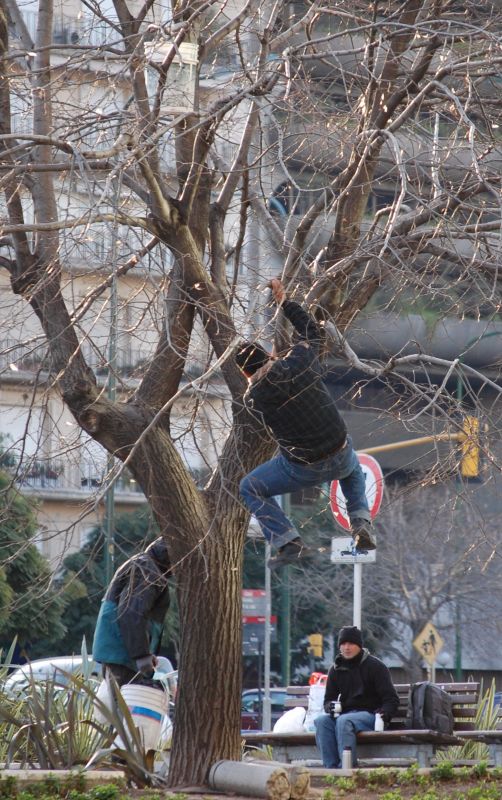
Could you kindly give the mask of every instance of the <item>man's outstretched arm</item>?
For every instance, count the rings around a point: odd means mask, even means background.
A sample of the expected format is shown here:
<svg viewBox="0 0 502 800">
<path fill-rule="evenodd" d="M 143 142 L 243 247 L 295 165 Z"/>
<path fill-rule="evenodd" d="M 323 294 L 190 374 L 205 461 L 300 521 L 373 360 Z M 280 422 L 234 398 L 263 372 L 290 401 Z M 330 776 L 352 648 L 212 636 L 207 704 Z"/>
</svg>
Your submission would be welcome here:
<svg viewBox="0 0 502 800">
<path fill-rule="evenodd" d="M 300 338 L 303 345 L 308 345 L 319 348 L 321 342 L 322 334 L 319 326 L 315 318 L 308 313 L 301 305 L 293 301 L 288 300 L 283 284 L 278 278 L 272 278 L 270 285 L 275 302 L 282 307 L 285 315 L 295 329 Z"/>
</svg>

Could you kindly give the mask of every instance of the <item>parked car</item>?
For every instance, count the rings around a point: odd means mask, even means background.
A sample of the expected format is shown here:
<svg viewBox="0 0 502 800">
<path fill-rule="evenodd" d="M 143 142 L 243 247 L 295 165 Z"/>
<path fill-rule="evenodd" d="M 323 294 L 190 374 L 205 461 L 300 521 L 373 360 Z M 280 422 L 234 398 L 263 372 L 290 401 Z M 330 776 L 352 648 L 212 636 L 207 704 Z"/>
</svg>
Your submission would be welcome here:
<svg viewBox="0 0 502 800">
<path fill-rule="evenodd" d="M 247 689 L 242 692 L 241 717 L 241 730 L 260 730 L 262 726 L 262 714 L 263 692 L 256 689 Z M 287 689 L 283 687 L 270 687 L 271 709 L 271 717 L 272 727 L 285 710 L 284 706 L 287 694 Z"/>
<path fill-rule="evenodd" d="M 38 683 L 51 680 L 60 685 L 65 685 L 69 682 L 66 673 L 83 672 L 83 656 L 73 656 L 57 656 L 52 658 L 35 660 L 19 667 L 6 678 L 4 685 L 4 691 L 11 696 L 21 693 L 27 688 L 31 679 Z M 99 676 L 100 667 L 89 658 L 86 673 L 96 678 Z"/>
</svg>

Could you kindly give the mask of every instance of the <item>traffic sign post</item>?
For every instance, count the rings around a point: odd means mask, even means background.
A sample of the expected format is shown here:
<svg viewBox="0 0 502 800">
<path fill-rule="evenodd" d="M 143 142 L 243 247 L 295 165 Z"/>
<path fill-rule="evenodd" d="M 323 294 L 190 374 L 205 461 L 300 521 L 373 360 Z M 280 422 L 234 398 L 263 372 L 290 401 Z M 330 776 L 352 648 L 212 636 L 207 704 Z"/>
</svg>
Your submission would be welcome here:
<svg viewBox="0 0 502 800">
<path fill-rule="evenodd" d="M 244 589 L 242 592 L 242 612 L 243 634 L 243 655 L 259 655 L 259 649 L 258 644 L 259 642 L 263 653 L 266 642 L 266 637 L 267 619 L 269 620 L 270 628 L 270 637 L 272 641 L 276 641 L 276 632 L 277 616 L 273 615 L 267 614 L 267 594 L 265 590 L 254 590 Z"/>
<path fill-rule="evenodd" d="M 377 515 L 380 509 L 383 497 L 384 481 L 382 470 L 376 459 L 369 455 L 362 453 L 357 453 L 358 457 L 365 479 L 365 488 L 367 500 L 372 520 Z M 330 500 L 332 512 L 337 523 L 343 528 L 348 531 L 350 530 L 350 519 L 347 510 L 346 501 L 341 488 L 340 481 L 336 480 L 331 483 L 330 492 Z"/>
<path fill-rule="evenodd" d="M 276 629 L 277 617 L 271 615 L 271 600 L 270 569 L 265 569 L 265 589 L 242 589 L 243 654 L 244 655 L 258 655 L 258 687 L 261 710 L 261 727 L 267 732 L 271 727 L 270 678 L 270 641 L 276 639 Z M 270 556 L 270 546 L 267 542 L 266 549 L 266 561 Z M 262 677 L 262 659 L 264 663 L 264 674 Z M 262 696 L 262 682 L 264 687 Z"/>
<path fill-rule="evenodd" d="M 376 560 L 376 550 L 364 551 L 358 551 L 355 547 L 352 537 L 332 537 L 331 562 L 341 564 L 355 564 L 374 563 Z"/>
<path fill-rule="evenodd" d="M 423 658 L 429 665 L 428 669 L 431 681 L 435 683 L 435 668 L 437 657 L 444 645 L 444 641 L 431 621 L 429 621 L 414 640 L 413 645 Z"/>
<path fill-rule="evenodd" d="M 374 563 L 376 559 L 376 550 L 357 552 L 351 537 L 333 537 L 332 542 L 331 562 L 336 563 L 348 563 L 353 564 L 354 577 L 353 582 L 353 624 L 360 629 L 362 620 L 362 563 Z M 383 474 L 379 464 L 372 456 L 362 453 L 357 453 L 358 457 L 365 479 L 365 492 L 372 520 L 377 515 L 382 503 L 384 484 Z M 336 480 L 331 483 L 330 492 L 330 503 L 333 515 L 337 523 L 346 530 L 351 529 L 345 498 L 340 485 L 340 481 Z"/>
</svg>

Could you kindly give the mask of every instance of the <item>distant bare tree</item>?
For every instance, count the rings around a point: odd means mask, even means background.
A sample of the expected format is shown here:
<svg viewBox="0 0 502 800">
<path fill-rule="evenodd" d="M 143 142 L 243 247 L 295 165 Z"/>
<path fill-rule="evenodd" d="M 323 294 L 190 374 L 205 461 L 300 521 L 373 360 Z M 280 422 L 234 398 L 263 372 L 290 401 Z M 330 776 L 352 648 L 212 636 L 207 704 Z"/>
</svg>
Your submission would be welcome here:
<svg viewBox="0 0 502 800">
<path fill-rule="evenodd" d="M 463 490 L 438 486 L 417 487 L 413 492 L 393 498 L 382 520 L 382 545 L 367 594 L 370 617 L 376 618 L 376 607 L 381 602 L 386 612 L 386 629 L 381 644 L 383 650 L 398 655 L 411 681 L 423 675 L 420 666 L 422 659 L 411 644 L 430 620 L 441 633 L 443 640 L 454 644 L 456 628 L 460 624 L 463 637 L 473 638 L 474 630 L 478 648 L 487 636 L 496 642 L 500 634 L 500 604 L 498 600 L 501 535 L 495 514 L 489 515 L 480 508 L 474 494 L 467 488 Z M 493 599 L 487 605 L 487 596 Z"/>
</svg>

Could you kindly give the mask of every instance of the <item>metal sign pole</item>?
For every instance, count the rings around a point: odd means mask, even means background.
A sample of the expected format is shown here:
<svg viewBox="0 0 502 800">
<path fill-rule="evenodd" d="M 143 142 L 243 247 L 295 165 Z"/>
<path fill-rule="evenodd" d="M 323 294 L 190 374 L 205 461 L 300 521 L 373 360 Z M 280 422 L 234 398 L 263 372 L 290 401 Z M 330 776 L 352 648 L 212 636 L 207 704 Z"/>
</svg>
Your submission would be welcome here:
<svg viewBox="0 0 502 800">
<path fill-rule="evenodd" d="M 354 563 L 353 592 L 353 625 L 361 629 L 362 611 L 362 563 Z"/>
<path fill-rule="evenodd" d="M 374 563 L 376 559 L 376 550 L 357 550 L 352 537 L 333 537 L 332 542 L 331 562 L 339 564 L 344 563 L 353 565 L 353 624 L 361 630 L 362 616 L 362 563 Z M 372 519 L 377 515 L 382 503 L 384 487 L 384 477 L 380 466 L 376 460 L 370 455 L 358 452 L 357 454 L 364 477 L 366 497 L 370 514 Z M 339 480 L 333 480 L 330 486 L 330 504 L 333 515 L 337 523 L 349 533 L 351 530 L 351 523 L 347 508 L 347 504 Z"/>
<path fill-rule="evenodd" d="M 270 660 L 271 630 L 271 577 L 270 570 L 266 565 L 265 570 L 265 613 L 264 636 L 264 688 L 262 718 L 262 729 L 265 731 L 271 731 L 271 712 L 270 689 Z M 265 563 L 267 564 L 271 554 L 271 546 L 269 542 L 266 542 L 265 549 Z"/>
<path fill-rule="evenodd" d="M 335 537 L 332 539 L 331 562 L 338 564 L 351 564 L 353 567 L 353 624 L 361 630 L 362 616 L 362 576 L 363 564 L 368 564 L 375 563 L 376 559 L 376 550 L 364 551 L 358 551 L 355 547 L 352 537 Z"/>
</svg>

